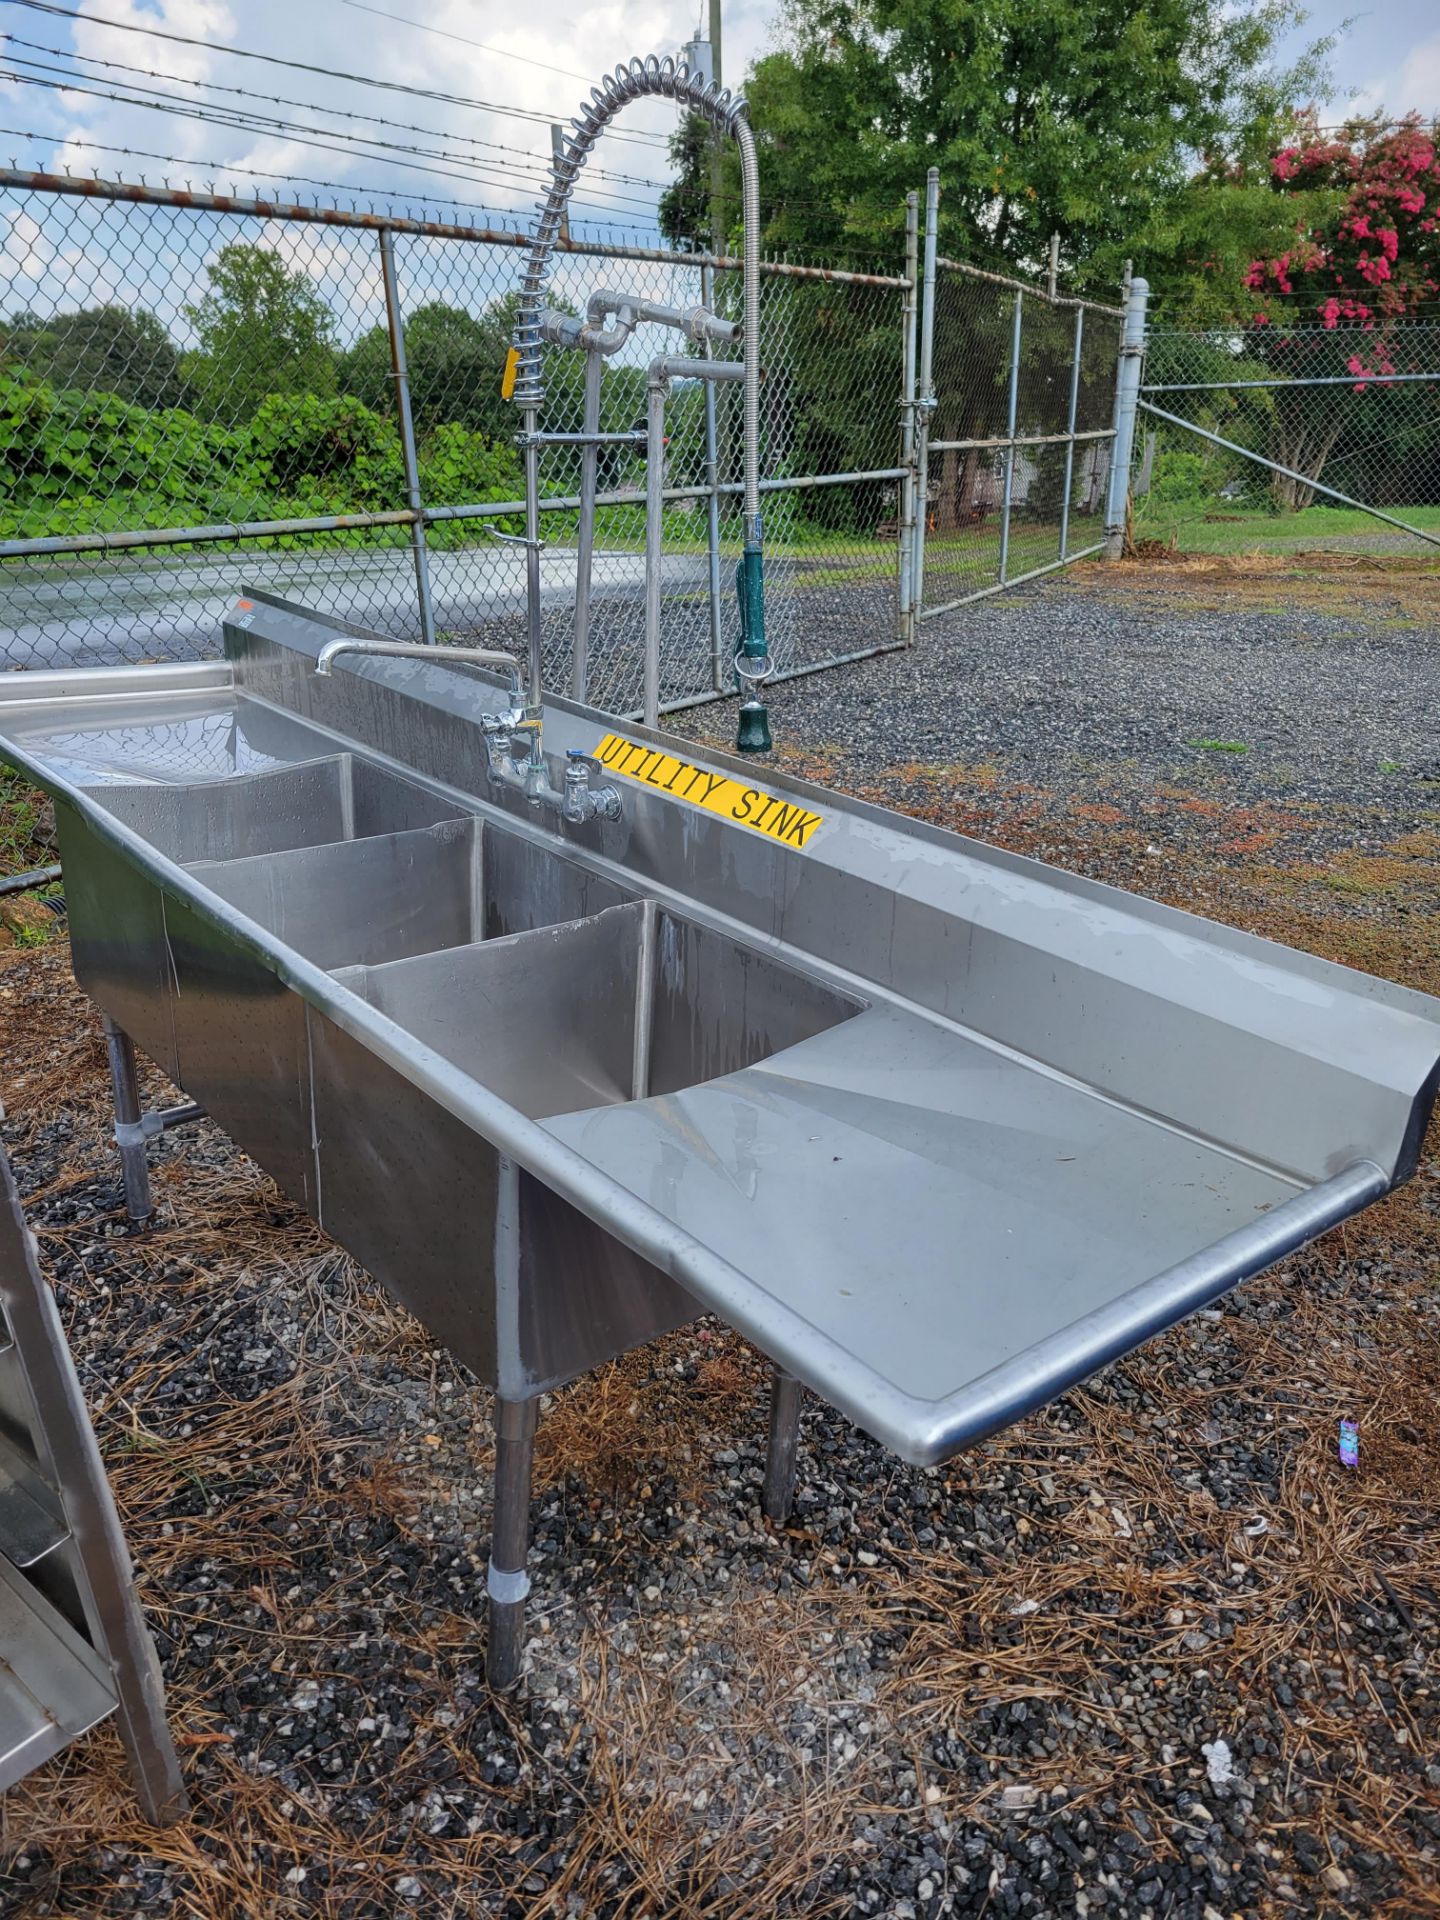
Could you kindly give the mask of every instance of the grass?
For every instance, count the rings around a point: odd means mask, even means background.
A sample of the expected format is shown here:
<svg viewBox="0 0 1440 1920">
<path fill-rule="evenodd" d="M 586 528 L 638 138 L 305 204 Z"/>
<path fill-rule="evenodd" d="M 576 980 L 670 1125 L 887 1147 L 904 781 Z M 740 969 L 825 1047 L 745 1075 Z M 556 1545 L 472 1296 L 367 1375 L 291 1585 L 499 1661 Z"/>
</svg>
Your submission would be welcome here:
<svg viewBox="0 0 1440 1920">
<path fill-rule="evenodd" d="M 1202 737 L 1189 740 L 1187 744 L 1193 748 L 1206 751 L 1233 754 L 1244 754 L 1250 751 L 1247 743 Z"/>
<path fill-rule="evenodd" d="M 1406 535 L 1360 509 L 1316 505 L 1290 514 L 1276 514 L 1265 508 L 1237 504 L 1234 509 L 1213 500 L 1166 505 L 1141 500 L 1134 524 L 1135 540 L 1160 540 L 1183 553 L 1239 554 L 1254 551 L 1302 551 L 1341 538 L 1356 549 L 1405 550 Z M 1440 537 L 1440 505 L 1399 505 L 1383 509 L 1394 518 Z M 1423 543 L 1413 542 L 1416 553 L 1424 551 Z"/>
<path fill-rule="evenodd" d="M 21 775 L 0 764 L 0 878 L 55 863 L 54 843 L 45 836 L 49 830 L 50 816 L 46 797 L 32 786 Z"/>
</svg>

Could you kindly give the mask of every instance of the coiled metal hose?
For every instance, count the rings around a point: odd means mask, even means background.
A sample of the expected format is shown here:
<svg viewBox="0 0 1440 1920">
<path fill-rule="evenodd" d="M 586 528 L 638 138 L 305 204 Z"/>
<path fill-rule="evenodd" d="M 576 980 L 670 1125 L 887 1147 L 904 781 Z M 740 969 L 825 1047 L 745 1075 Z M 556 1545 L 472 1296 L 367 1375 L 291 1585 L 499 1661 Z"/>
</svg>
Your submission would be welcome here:
<svg viewBox="0 0 1440 1920">
<path fill-rule="evenodd" d="M 566 145 L 553 161 L 549 189 L 537 207 L 538 219 L 523 273 L 515 342 L 519 354 L 513 397 L 525 414 L 528 433 L 544 399 L 540 326 L 552 257 L 575 182 L 606 125 L 630 102 L 650 95 L 672 98 L 735 138 L 740 151 L 742 172 L 744 323 L 744 504 L 749 538 L 759 514 L 759 191 L 755 145 L 744 98 L 693 77 L 683 61 L 653 55 L 634 59 L 606 75 L 571 121 Z"/>
</svg>

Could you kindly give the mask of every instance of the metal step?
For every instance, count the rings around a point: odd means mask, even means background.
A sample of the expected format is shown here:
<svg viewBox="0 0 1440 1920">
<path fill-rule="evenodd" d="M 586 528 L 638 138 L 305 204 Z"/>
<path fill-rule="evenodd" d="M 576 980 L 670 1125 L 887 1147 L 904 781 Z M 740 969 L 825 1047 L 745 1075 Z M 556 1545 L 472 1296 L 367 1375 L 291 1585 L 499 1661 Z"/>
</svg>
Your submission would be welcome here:
<svg viewBox="0 0 1440 1920">
<path fill-rule="evenodd" d="M 17 1568 L 30 1568 L 70 1538 L 58 1495 L 22 1451 L 0 1432 L 0 1552 Z"/>
<path fill-rule="evenodd" d="M 103 1660 L 7 1559 L 0 1555 L 0 1792 L 6 1789 L 113 1711 L 116 1704 L 116 1688 Z"/>
</svg>

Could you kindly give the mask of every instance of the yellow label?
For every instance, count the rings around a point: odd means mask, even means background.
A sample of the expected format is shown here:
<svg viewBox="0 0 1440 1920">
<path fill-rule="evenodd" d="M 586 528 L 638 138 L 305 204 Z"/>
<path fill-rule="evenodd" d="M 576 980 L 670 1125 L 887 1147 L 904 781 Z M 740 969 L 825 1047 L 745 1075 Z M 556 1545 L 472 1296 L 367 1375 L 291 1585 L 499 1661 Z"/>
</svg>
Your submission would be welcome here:
<svg viewBox="0 0 1440 1920">
<path fill-rule="evenodd" d="M 501 397 L 508 401 L 513 395 L 520 359 L 519 349 L 512 345 L 507 352 L 501 383 Z"/>
<path fill-rule="evenodd" d="M 803 849 L 825 817 L 793 801 L 784 800 L 721 773 L 711 771 L 649 747 L 610 734 L 601 739 L 593 754 L 607 769 L 751 829 L 783 844 Z"/>
</svg>

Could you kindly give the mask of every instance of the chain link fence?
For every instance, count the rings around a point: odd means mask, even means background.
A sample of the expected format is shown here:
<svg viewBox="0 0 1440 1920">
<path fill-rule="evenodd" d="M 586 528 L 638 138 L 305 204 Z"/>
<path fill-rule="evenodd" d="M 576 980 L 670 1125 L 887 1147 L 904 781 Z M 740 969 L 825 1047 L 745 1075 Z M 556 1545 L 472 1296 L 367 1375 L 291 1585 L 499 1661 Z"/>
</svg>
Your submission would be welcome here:
<svg viewBox="0 0 1440 1920">
<path fill-rule="evenodd" d="M 33 667 L 192 657 L 216 648 L 223 610 L 242 587 L 265 588 L 388 636 L 524 647 L 525 605 L 521 477 L 514 410 L 501 395 L 524 235 L 451 223 L 0 171 L 0 262 L 9 301 L 0 326 L 0 661 Z M 768 262 L 761 275 L 762 471 L 769 649 L 779 679 L 913 640 L 914 622 L 1092 552 L 1103 509 L 1114 409 L 1119 311 L 941 260 L 928 321 L 921 319 L 913 210 L 905 277 Z M 680 378 L 667 401 L 660 704 L 670 710 L 731 692 L 740 625 L 732 581 L 742 545 L 740 387 Z M 639 708 L 643 667 L 646 454 L 640 444 L 601 447 L 586 697 L 615 713 Z M 741 314 L 738 262 L 579 241 L 557 254 L 551 300 L 579 314 L 601 289 L 677 308 Z M 542 460 L 542 609 L 547 684 L 570 690 L 582 450 L 550 445 Z M 647 362 L 683 350 L 681 334 L 649 324 L 604 366 L 600 430 L 625 435 L 644 425 Z M 584 356 L 547 348 L 545 432 L 579 434 L 584 426 Z M 931 408 L 917 392 L 916 322 L 932 342 Z M 915 481 L 929 465 L 923 514 Z"/>
<path fill-rule="evenodd" d="M 1291 551 L 1420 552 L 1422 543 L 1440 543 L 1440 323 L 1425 321 L 1342 324 L 1205 329 L 1167 323 L 1149 330 L 1131 482 L 1135 535 L 1196 552 Z"/>
<path fill-rule="evenodd" d="M 934 324 L 933 388 L 938 400 L 929 431 L 929 477 L 921 618 L 928 617 L 1096 551 L 1104 515 L 1122 312 L 1109 306 L 1057 296 L 1027 284 L 942 259 L 938 262 Z"/>
<path fill-rule="evenodd" d="M 494 535 L 520 531 L 522 483 L 514 411 L 500 395 L 523 236 L 315 208 L 70 182 L 0 174 L 0 257 L 12 302 L 0 328 L 0 655 L 10 665 L 53 666 L 192 656 L 215 649 L 222 610 L 243 585 L 269 589 L 393 637 L 420 637 L 415 545 L 422 544 L 436 637 L 504 645 L 524 636 L 523 554 Z M 777 675 L 809 671 L 842 654 L 895 644 L 903 280 L 771 264 L 761 277 L 767 624 Z M 741 545 L 739 390 L 681 380 L 672 387 L 668 416 L 661 692 L 668 707 L 729 692 L 739 632 L 731 581 Z M 640 704 L 645 532 L 643 448 L 602 448 L 590 645 L 592 701 L 622 713 Z M 641 249 L 577 244 L 556 259 L 553 301 L 581 312 L 591 292 L 608 287 L 685 309 L 705 301 L 738 318 L 741 280 L 735 264 Z M 549 684 L 568 691 L 580 453 L 548 448 L 542 476 L 542 594 Z M 643 422 L 648 359 L 685 350 L 677 333 L 648 325 L 605 368 L 601 427 L 617 432 Z M 581 430 L 583 356 L 548 350 L 546 431 Z M 413 427 L 411 471 L 397 394 L 397 343 Z"/>
</svg>

